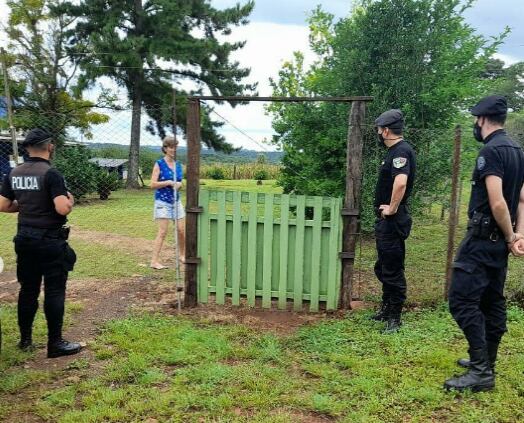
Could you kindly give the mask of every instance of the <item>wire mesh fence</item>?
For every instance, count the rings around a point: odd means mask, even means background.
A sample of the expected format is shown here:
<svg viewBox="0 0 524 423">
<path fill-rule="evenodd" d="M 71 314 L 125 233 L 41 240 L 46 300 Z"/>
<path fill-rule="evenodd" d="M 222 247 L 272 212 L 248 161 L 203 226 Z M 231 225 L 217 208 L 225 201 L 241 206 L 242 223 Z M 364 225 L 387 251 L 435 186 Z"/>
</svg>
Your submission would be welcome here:
<svg viewBox="0 0 524 423">
<path fill-rule="evenodd" d="M 153 218 L 153 191 L 148 187 L 154 163 L 162 157 L 162 136 L 144 114 L 142 121 L 138 165 L 139 189 L 125 189 L 128 176 L 132 110 L 98 110 L 109 117 L 106 121 L 87 130 L 69 129 L 60 118 L 60 125 L 48 125 L 52 119 L 47 116 L 24 123 L 24 127 L 43 127 L 56 134 L 59 140 L 53 163 L 65 176 L 69 189 L 77 199 L 77 205 L 68 219 L 73 228 L 72 242 L 79 248 L 80 263 L 84 261 L 82 276 L 93 277 L 101 276 L 97 265 L 100 260 L 129 260 L 128 267 L 113 266 L 114 271 L 122 277 L 146 270 L 158 229 Z M 408 301 L 414 304 L 432 304 L 442 300 L 444 293 L 452 176 L 452 164 L 455 128 L 436 129 L 406 128 L 404 138 L 413 145 L 417 153 L 417 176 L 410 203 L 413 220 L 413 230 L 407 242 L 406 275 L 408 282 Z M 383 146 L 378 145 L 374 126 L 370 122 L 364 126 L 363 176 L 361 218 L 361 229 L 355 261 L 353 298 L 371 301 L 379 297 L 380 285 L 374 276 L 373 268 L 376 255 L 372 231 L 374 220 L 373 201 L 377 172 L 386 152 Z M 222 189 L 281 193 L 283 188 L 277 182 L 283 170 L 281 164 L 263 163 L 207 163 L 203 161 L 201 174 L 203 189 Z M 467 203 L 469 195 L 469 178 L 478 146 L 465 129 L 463 139 L 459 192 L 460 205 L 459 224 L 455 239 L 455 248 L 465 232 Z M 15 259 L 10 242 L 16 230 L 16 217 L 0 213 L 0 244 L 7 270 L 14 271 Z M 4 133 L 0 138 L 0 172 L 3 177 L 14 165 L 12 141 L 8 133 Z M 508 286 L 510 294 L 522 292 L 523 265 L 512 259 L 509 271 Z M 18 153 L 22 161 L 28 154 L 20 144 L 24 135 L 20 131 L 18 141 Z M 173 249 L 166 248 L 163 257 L 167 264 L 173 264 Z M 185 148 L 180 147 L 176 155 L 182 163 L 186 162 Z M 509 133 L 519 134 L 520 126 L 514 125 Z M 168 242 L 172 243 L 173 233 L 169 232 Z M 110 265 L 103 275 L 111 275 Z M 185 203 L 185 194 L 182 190 L 182 202 Z"/>
</svg>

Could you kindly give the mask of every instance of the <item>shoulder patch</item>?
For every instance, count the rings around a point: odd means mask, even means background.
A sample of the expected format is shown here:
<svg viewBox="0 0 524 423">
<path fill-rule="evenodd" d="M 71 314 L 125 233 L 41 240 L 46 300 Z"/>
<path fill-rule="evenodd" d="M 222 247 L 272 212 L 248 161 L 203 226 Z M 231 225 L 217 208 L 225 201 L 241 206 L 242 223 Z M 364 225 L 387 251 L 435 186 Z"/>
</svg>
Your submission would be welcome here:
<svg viewBox="0 0 524 423">
<path fill-rule="evenodd" d="M 477 168 L 479 171 L 484 169 L 485 165 L 486 165 L 486 161 L 484 157 L 483 156 L 479 156 L 477 159 Z"/>
<path fill-rule="evenodd" d="M 403 167 L 407 164 L 407 158 L 402 157 L 398 157 L 393 159 L 393 166 L 398 169 L 402 168 Z"/>
</svg>

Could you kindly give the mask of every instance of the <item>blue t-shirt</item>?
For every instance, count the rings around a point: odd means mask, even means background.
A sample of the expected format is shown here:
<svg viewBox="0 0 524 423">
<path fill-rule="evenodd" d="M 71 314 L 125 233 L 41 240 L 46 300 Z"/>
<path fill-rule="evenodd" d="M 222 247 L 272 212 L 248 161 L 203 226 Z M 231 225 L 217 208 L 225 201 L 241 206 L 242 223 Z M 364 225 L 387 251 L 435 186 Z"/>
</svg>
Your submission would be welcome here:
<svg viewBox="0 0 524 423">
<path fill-rule="evenodd" d="M 174 181 L 174 176 L 173 171 L 168 165 L 164 158 L 160 158 L 156 163 L 159 167 L 160 171 L 158 180 L 159 182 L 166 181 Z M 175 203 L 174 202 L 175 191 L 173 187 L 164 187 L 159 189 L 155 190 L 155 200 L 162 201 L 171 204 Z M 183 172 L 181 162 L 175 161 L 176 177 L 176 181 L 181 182 L 183 178 Z M 177 191 L 176 196 L 178 202 L 179 197 Z"/>
</svg>

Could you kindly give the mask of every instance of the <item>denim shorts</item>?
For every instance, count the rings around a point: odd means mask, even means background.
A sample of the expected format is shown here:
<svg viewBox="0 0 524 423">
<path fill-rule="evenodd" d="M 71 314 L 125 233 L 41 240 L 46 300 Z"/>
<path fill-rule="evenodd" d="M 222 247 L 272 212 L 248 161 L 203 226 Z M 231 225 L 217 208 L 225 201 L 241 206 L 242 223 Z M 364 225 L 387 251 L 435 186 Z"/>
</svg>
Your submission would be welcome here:
<svg viewBox="0 0 524 423">
<path fill-rule="evenodd" d="M 164 219 L 177 220 L 185 218 L 185 211 L 183 206 L 180 200 L 176 201 L 176 211 L 174 205 L 160 200 L 155 200 L 154 207 L 154 219 Z"/>
</svg>

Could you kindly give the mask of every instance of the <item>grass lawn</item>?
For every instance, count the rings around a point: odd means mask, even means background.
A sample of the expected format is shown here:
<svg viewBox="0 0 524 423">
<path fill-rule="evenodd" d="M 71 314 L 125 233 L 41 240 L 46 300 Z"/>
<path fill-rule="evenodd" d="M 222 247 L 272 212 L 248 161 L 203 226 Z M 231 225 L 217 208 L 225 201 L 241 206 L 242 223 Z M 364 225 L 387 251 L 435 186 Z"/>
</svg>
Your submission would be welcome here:
<svg viewBox="0 0 524 423">
<path fill-rule="evenodd" d="M 510 308 L 509 334 L 504 338 L 498 368 L 496 390 L 490 393 L 460 395 L 443 391 L 441 386 L 444 379 L 460 370 L 453 362 L 464 354 L 466 345 L 444 307 L 437 309 L 408 313 L 403 331 L 386 337 L 379 332 L 381 325 L 370 321 L 367 311 L 354 312 L 341 319 L 327 319 L 320 323 L 306 326 L 289 336 L 267 333 L 237 324 L 219 324 L 193 318 L 179 318 L 157 315 L 138 315 L 109 323 L 96 341 L 94 362 L 78 358 L 67 370 L 76 372 L 71 382 L 57 389 L 33 391 L 36 413 L 45 420 L 55 422 L 143 422 L 149 418 L 164 422 L 298 422 L 321 418 L 345 422 L 518 422 L 524 420 L 524 311 Z M 7 410 L 8 394 L 26 385 L 23 372 L 18 372 L 18 379 L 0 384 L 0 418 Z M 45 375 L 30 374 L 31 381 L 41 380 Z M 25 405 L 15 403 L 8 406 L 23 409 Z"/>
</svg>

